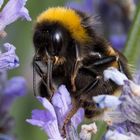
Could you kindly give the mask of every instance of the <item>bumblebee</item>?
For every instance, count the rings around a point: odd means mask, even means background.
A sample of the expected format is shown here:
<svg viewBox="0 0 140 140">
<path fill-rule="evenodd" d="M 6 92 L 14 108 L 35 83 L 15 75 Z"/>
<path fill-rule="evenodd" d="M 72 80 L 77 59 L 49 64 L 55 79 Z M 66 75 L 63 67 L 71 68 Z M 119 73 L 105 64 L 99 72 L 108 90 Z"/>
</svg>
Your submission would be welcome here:
<svg viewBox="0 0 140 140">
<path fill-rule="evenodd" d="M 104 81 L 103 75 L 103 71 L 109 67 L 114 67 L 125 74 L 131 80 L 131 76 L 128 69 L 127 62 L 126 58 L 117 50 L 113 48 L 110 43 L 105 40 L 102 36 L 97 33 L 95 26 L 96 20 L 93 16 L 89 16 L 88 14 L 73 9 L 62 7 L 53 7 L 55 8 L 50 8 L 39 15 L 36 22 L 34 31 L 33 40 L 34 45 L 35 49 L 35 54 L 33 60 L 33 66 L 35 73 L 36 71 L 41 78 L 39 86 L 39 91 L 41 96 L 47 98 L 51 101 L 53 94 L 59 85 L 64 84 L 66 86 L 71 95 L 73 106 L 72 110 L 68 114 L 64 123 L 64 125 L 67 124 L 70 119 L 79 108 L 82 107 L 85 109 L 85 116 L 88 118 L 92 118 L 100 114 L 104 110 L 99 110 L 96 106 L 92 99 L 93 96 L 104 94 L 113 94 L 119 87 L 112 80 Z"/>
</svg>

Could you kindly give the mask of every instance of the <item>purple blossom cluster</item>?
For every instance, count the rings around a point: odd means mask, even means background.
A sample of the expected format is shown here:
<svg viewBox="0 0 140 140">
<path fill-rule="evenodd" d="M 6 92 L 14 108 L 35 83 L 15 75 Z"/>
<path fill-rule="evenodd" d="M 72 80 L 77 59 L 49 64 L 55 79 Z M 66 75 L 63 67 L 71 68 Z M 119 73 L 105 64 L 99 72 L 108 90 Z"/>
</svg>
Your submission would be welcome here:
<svg viewBox="0 0 140 140">
<path fill-rule="evenodd" d="M 96 15 L 94 16 L 99 17 L 95 20 L 99 21 L 99 19 L 102 24 L 102 25 L 104 32 L 105 35 L 111 43 L 113 47 L 118 49 L 121 50 L 122 50 L 125 45 L 127 37 L 128 32 L 134 16 L 136 4 L 139 1 L 131 0 L 82 0 L 77 2 L 73 1 L 70 1 L 66 3 L 66 6 L 69 7 L 85 12 L 86 12 L 90 15 L 88 16 Z"/>
<path fill-rule="evenodd" d="M 64 136 L 64 132 L 62 130 L 62 126 L 63 128 L 65 118 L 67 114 L 71 109 L 72 107 L 72 103 L 71 98 L 69 93 L 64 85 L 61 85 L 58 89 L 54 95 L 52 99 L 52 103 L 51 103 L 45 98 L 43 98 L 39 96 L 37 98 L 42 104 L 45 108 L 45 110 L 40 110 L 36 109 L 32 111 L 32 118 L 26 120 L 27 122 L 33 125 L 35 125 L 41 128 L 45 131 L 49 138 L 49 140 L 62 140 L 64 139 L 63 134 Z M 66 129 L 68 132 L 66 136 L 67 139 L 78 139 L 77 133 L 74 132 L 78 130 L 77 129 L 78 125 L 83 121 L 84 117 L 84 111 L 81 107 L 77 112 L 71 119 L 71 120 Z M 72 126 L 72 130 L 71 128 Z"/>
<path fill-rule="evenodd" d="M 104 137 L 104 140 L 136 140 L 140 139 L 140 96 L 140 85 L 137 84 L 130 80 L 126 78 L 126 76 L 122 73 L 113 68 L 110 68 L 104 72 L 104 75 L 106 79 L 110 79 L 119 85 L 122 85 L 122 91 L 121 95 L 114 100 L 112 100 L 112 106 L 110 106 L 111 110 L 110 110 L 105 113 L 103 118 L 108 122 L 109 122 L 109 128 Z M 140 73 L 139 73 L 134 77 L 139 77 L 140 75 Z M 105 103 L 104 106 L 104 107 L 108 107 Z M 116 107 L 115 103 L 116 105 L 118 101 L 118 105 Z M 110 102 L 109 99 L 108 102 Z"/>
<path fill-rule="evenodd" d="M 112 95 L 103 95 L 93 96 L 93 100 L 96 104 L 98 108 L 105 109 L 104 113 L 98 119 L 106 122 L 108 126 L 108 129 L 106 133 L 103 138 L 103 140 L 140 140 L 140 118 L 139 120 L 140 112 L 140 86 L 130 80 L 122 73 L 115 68 L 111 67 L 104 71 L 104 81 L 111 80 L 117 84 L 122 87 L 122 91 L 121 95 L 116 96 Z M 56 92 L 53 97 L 50 103 L 46 98 L 38 97 L 37 98 L 42 104 L 45 108 L 45 110 L 33 110 L 31 119 L 25 120 L 30 124 L 38 126 L 44 130 L 50 139 L 56 140 L 61 139 L 59 140 L 64 140 L 65 137 L 63 137 L 62 128 L 66 115 L 70 110 L 72 106 L 70 94 L 69 93 L 64 85 L 61 85 Z M 78 135 L 77 129 L 79 124 L 83 121 L 84 115 L 84 110 L 81 108 L 72 118 L 68 126 L 70 129 L 66 129 L 66 138 L 67 139 L 82 140 L 91 140 L 91 134 L 96 134 L 97 130 L 95 123 L 88 125 L 84 125 L 81 127 L 81 131 Z M 138 77 L 140 77 L 139 72 L 135 79 L 139 80 Z M 72 127 L 75 129 L 70 128 Z"/>
<path fill-rule="evenodd" d="M 19 59 L 15 52 L 16 48 L 11 44 L 10 43 L 6 43 L 2 45 L 1 44 L 0 53 L 0 139 L 5 140 L 12 140 L 13 138 L 10 133 L 10 132 L 14 125 L 14 121 L 12 117 L 10 116 L 9 111 L 10 108 L 13 102 L 16 98 L 16 97 L 25 95 L 25 94 L 27 90 L 26 80 L 22 77 L 20 76 L 16 76 L 12 78 L 9 81 L 7 78 L 7 74 L 8 70 L 11 70 L 18 67 L 19 65 Z M 28 20 L 26 21 L 31 21 L 31 19 L 29 15 L 28 10 L 25 8 L 26 0 L 9 0 L 4 7 L 0 12 L 0 35 L 1 39 L 6 36 L 7 33 L 3 30 L 7 27 L 6 26 L 16 21 L 17 19 L 22 18 Z M 5 0 L 0 0 L 0 7 L 3 5 L 4 1 Z"/>
</svg>

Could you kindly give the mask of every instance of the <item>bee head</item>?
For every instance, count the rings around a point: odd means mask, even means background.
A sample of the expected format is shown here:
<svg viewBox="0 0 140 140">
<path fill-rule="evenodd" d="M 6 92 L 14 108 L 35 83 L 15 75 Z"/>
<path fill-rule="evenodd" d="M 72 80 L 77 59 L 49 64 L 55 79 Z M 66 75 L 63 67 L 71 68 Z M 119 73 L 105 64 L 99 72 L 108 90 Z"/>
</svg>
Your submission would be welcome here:
<svg viewBox="0 0 140 140">
<path fill-rule="evenodd" d="M 52 23 L 50 24 L 49 22 L 45 22 L 45 23 L 38 24 L 36 27 L 33 38 L 34 45 L 36 50 L 40 49 L 39 50 L 39 54 L 43 56 L 47 53 L 46 52 L 52 57 L 57 56 L 63 56 L 63 54 L 68 45 L 68 42 L 71 40 L 69 35 L 67 31 L 62 27 L 58 24 L 56 23 Z"/>
</svg>

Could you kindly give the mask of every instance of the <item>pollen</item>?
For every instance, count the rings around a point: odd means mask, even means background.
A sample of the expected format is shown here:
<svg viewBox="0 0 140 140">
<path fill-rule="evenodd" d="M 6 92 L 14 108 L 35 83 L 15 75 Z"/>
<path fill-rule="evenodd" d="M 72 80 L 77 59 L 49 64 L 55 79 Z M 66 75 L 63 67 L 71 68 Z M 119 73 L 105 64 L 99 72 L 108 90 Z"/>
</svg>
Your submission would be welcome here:
<svg viewBox="0 0 140 140">
<path fill-rule="evenodd" d="M 37 23 L 40 23 L 48 21 L 49 22 L 56 22 L 60 24 L 69 31 L 74 39 L 82 43 L 86 42 L 90 40 L 90 38 L 87 33 L 84 27 L 83 28 L 81 21 L 82 23 L 82 18 L 76 13 L 77 12 L 69 8 L 57 7 L 55 8 L 50 8 L 39 15 L 37 19 Z"/>
</svg>

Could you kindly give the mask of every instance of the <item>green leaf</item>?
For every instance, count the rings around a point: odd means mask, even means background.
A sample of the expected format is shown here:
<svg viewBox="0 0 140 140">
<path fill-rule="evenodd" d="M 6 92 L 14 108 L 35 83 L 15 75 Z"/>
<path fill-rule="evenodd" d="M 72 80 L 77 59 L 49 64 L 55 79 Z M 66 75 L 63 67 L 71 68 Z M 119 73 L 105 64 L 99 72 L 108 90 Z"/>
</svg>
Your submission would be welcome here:
<svg viewBox="0 0 140 140">
<path fill-rule="evenodd" d="M 126 46 L 124 50 L 124 53 L 127 58 L 129 63 L 136 66 L 137 67 L 138 60 L 140 60 L 140 5 L 138 6 L 137 7 L 136 13 L 132 27 L 129 34 L 128 39 Z"/>
</svg>

